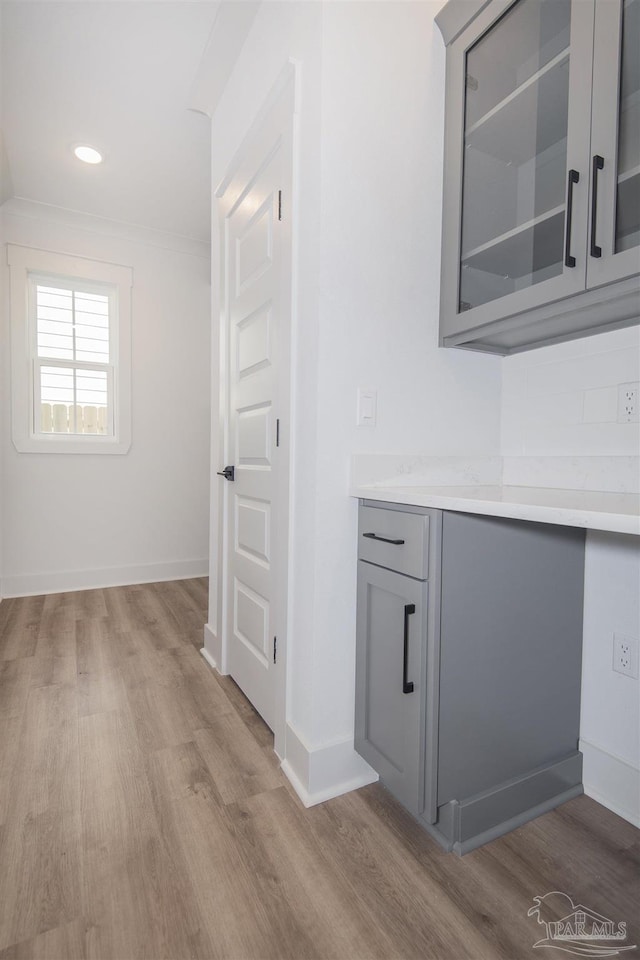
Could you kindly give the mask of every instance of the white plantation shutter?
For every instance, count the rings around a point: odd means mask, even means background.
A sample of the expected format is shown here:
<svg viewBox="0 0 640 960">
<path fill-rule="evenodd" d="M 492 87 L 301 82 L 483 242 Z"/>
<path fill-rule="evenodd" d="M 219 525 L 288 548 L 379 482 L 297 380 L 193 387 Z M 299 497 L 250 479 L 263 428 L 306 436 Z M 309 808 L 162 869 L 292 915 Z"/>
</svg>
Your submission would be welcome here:
<svg viewBox="0 0 640 960">
<path fill-rule="evenodd" d="M 85 257 L 11 244 L 6 245 L 10 273 L 12 440 L 18 453 L 87 454 L 123 455 L 131 447 L 131 337 L 133 268 Z"/>
<path fill-rule="evenodd" d="M 113 287 L 65 278 L 40 277 L 32 274 L 29 279 L 29 291 L 34 371 L 34 433 L 92 434 L 112 437 L 114 432 L 113 401 L 114 366 L 112 361 L 113 347 L 113 318 L 116 292 Z"/>
</svg>

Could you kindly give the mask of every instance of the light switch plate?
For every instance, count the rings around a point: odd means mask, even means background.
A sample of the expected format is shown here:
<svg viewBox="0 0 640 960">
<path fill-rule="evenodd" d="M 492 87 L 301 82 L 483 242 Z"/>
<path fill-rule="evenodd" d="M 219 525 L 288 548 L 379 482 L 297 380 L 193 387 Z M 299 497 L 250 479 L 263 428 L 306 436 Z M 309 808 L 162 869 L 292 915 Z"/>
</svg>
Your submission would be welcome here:
<svg viewBox="0 0 640 960">
<path fill-rule="evenodd" d="M 377 414 L 377 391 L 369 388 L 358 388 L 357 401 L 357 426 L 375 426 Z"/>
</svg>

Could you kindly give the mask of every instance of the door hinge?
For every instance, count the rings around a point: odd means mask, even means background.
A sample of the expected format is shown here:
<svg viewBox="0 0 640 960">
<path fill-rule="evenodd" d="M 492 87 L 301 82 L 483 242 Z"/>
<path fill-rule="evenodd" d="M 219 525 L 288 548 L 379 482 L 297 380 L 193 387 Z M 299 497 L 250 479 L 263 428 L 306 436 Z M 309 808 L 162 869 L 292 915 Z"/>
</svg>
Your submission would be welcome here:
<svg viewBox="0 0 640 960">
<path fill-rule="evenodd" d="M 274 636 L 273 641 L 273 663 L 275 664 L 277 660 L 277 638 L 278 637 Z"/>
<path fill-rule="evenodd" d="M 282 222 L 282 190 L 278 190 L 278 220 Z"/>
<path fill-rule="evenodd" d="M 276 421 L 276 447 L 279 447 L 280 443 L 280 421 L 278 418 Z"/>
</svg>

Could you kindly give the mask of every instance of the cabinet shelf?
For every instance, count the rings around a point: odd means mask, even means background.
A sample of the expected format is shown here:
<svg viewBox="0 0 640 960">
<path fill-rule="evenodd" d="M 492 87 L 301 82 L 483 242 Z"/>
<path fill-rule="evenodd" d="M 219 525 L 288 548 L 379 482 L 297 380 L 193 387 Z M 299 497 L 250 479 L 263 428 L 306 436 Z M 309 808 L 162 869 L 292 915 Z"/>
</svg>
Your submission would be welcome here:
<svg viewBox="0 0 640 960">
<path fill-rule="evenodd" d="M 465 146 L 493 156 L 507 163 L 521 164 L 565 138 L 567 129 L 569 50 L 567 47 L 466 130 Z"/>
<path fill-rule="evenodd" d="M 634 167 L 621 173 L 618 177 L 618 185 L 620 186 L 630 180 L 637 179 L 640 175 L 640 163 Z"/>
<path fill-rule="evenodd" d="M 475 248 L 464 254 L 462 260 L 463 267 L 471 267 L 482 271 L 515 279 L 536 272 L 552 265 L 562 259 L 562 248 L 565 206 L 562 204 L 528 221 L 490 241 Z"/>
</svg>

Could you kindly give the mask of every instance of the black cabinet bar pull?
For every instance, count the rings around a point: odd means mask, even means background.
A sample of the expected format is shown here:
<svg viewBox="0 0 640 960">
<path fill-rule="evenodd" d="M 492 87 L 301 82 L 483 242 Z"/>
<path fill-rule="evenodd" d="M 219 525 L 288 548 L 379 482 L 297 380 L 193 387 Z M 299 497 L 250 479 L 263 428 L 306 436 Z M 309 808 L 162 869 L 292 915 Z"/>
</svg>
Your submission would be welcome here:
<svg viewBox="0 0 640 960">
<path fill-rule="evenodd" d="M 590 252 L 591 256 L 599 259 L 602 255 L 602 249 L 596 243 L 597 205 L 597 197 L 598 171 L 603 169 L 604 165 L 604 157 L 594 154 L 592 162 L 592 198 L 591 221 Z"/>
<path fill-rule="evenodd" d="M 402 545 L 406 542 L 402 539 L 391 539 L 383 537 L 372 532 L 366 532 L 368 533 L 363 533 L 363 537 L 395 545 Z"/>
<path fill-rule="evenodd" d="M 404 606 L 404 638 L 403 661 L 403 694 L 411 694 L 414 690 L 414 683 L 407 680 L 408 662 L 409 621 L 409 616 L 415 614 L 415 604 L 408 604 Z"/>
<path fill-rule="evenodd" d="M 575 257 L 571 255 L 571 239 L 573 204 L 573 185 L 579 182 L 579 172 L 571 168 L 568 175 L 568 183 L 566 213 L 565 261 L 565 266 L 572 268 L 576 267 L 576 261 Z"/>
</svg>

